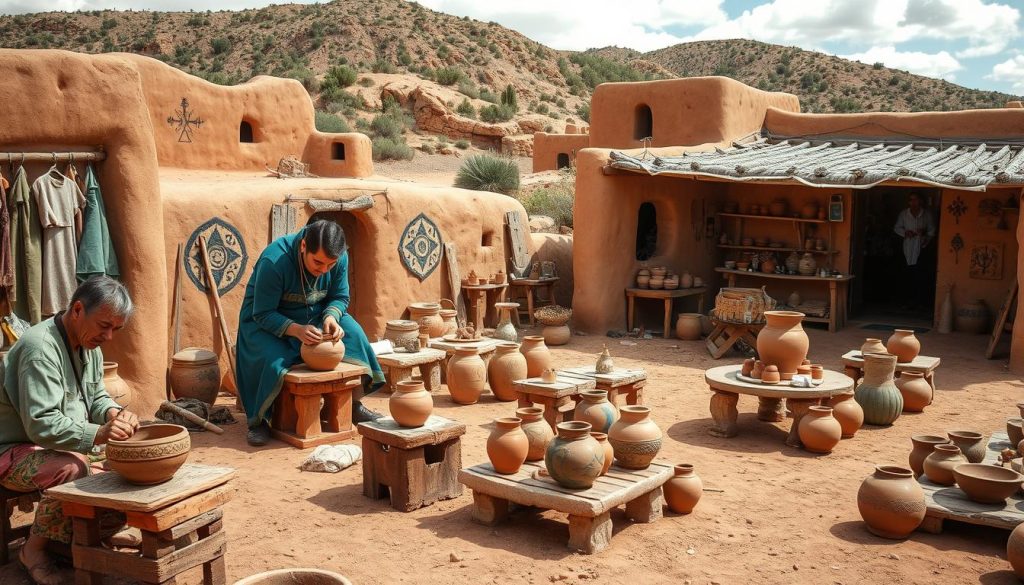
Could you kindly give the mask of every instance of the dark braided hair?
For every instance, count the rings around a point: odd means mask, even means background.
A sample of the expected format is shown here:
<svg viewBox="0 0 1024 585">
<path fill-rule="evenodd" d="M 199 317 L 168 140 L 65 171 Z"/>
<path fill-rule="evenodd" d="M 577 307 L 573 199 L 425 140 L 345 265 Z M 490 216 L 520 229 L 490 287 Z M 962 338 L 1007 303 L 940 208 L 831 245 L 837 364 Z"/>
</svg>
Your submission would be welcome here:
<svg viewBox="0 0 1024 585">
<path fill-rule="evenodd" d="M 343 254 L 347 247 L 345 235 L 341 226 L 331 220 L 318 220 L 308 224 L 305 228 L 303 239 L 306 245 L 306 251 L 310 253 L 316 253 L 322 250 L 329 257 L 333 259 L 339 258 Z"/>
</svg>

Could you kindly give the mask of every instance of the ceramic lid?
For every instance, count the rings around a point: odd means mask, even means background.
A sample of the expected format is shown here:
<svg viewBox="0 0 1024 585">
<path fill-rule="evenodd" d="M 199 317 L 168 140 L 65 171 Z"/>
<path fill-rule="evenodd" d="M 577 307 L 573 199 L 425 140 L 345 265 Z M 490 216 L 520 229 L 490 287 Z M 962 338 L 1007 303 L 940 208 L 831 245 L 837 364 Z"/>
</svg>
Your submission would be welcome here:
<svg viewBox="0 0 1024 585">
<path fill-rule="evenodd" d="M 386 328 L 398 330 L 419 330 L 419 324 L 415 321 L 397 319 L 399 320 L 390 320 L 386 322 Z"/>
<path fill-rule="evenodd" d="M 172 363 L 211 363 L 217 361 L 217 354 L 210 350 L 203 348 L 192 347 L 181 350 L 172 357 Z"/>
</svg>

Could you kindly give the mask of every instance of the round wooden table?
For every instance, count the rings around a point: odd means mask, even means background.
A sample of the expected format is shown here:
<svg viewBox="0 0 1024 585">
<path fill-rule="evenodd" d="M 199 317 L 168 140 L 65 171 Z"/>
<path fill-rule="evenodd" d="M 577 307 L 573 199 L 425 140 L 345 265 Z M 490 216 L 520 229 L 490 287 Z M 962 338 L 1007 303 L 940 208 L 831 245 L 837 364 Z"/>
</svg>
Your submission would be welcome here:
<svg viewBox="0 0 1024 585">
<path fill-rule="evenodd" d="M 740 364 L 733 364 L 708 369 L 704 378 L 713 392 L 710 402 L 710 410 L 715 426 L 708 430 L 713 435 L 720 437 L 734 437 L 737 433 L 737 403 L 740 394 L 759 397 L 758 419 L 763 421 L 780 422 L 785 418 L 781 399 L 786 399 L 786 405 L 792 414 L 793 421 L 786 445 L 802 447 L 798 434 L 798 424 L 811 406 L 819 404 L 821 399 L 848 392 L 854 388 L 854 381 L 842 373 L 825 369 L 822 384 L 808 388 L 798 388 L 789 386 L 784 383 L 773 385 L 747 382 L 739 379 Z"/>
</svg>

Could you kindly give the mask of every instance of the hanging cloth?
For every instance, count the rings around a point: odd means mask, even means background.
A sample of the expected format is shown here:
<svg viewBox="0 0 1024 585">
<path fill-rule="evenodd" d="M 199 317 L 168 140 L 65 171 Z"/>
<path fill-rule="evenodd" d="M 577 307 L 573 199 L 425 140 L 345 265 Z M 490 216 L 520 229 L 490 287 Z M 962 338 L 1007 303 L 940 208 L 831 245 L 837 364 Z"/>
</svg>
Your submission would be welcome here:
<svg viewBox="0 0 1024 585">
<path fill-rule="evenodd" d="M 101 190 L 91 163 L 87 168 L 85 177 L 86 205 L 82 235 L 78 250 L 77 278 L 82 282 L 92 276 L 103 274 L 113 277 L 120 276 L 116 253 L 109 232 Z"/>
<path fill-rule="evenodd" d="M 0 174 L 0 287 L 11 287 L 14 282 L 14 270 L 11 253 L 10 224 L 9 207 L 7 201 L 7 197 L 6 190 L 9 184 Z"/>
<path fill-rule="evenodd" d="M 42 264 L 41 229 L 23 165 L 14 176 L 12 187 L 7 200 L 10 213 L 10 248 L 15 276 L 13 285 L 8 289 L 8 296 L 12 303 L 15 314 L 33 324 L 38 323 L 41 319 Z"/>
<path fill-rule="evenodd" d="M 32 187 L 32 195 L 39 212 L 39 223 L 42 228 L 42 287 L 41 310 L 43 315 L 48 316 L 66 309 L 77 286 L 76 276 L 77 244 L 75 234 L 76 216 L 87 202 L 81 191 L 75 183 L 59 172 L 55 164 L 50 170 L 35 181 Z"/>
<path fill-rule="evenodd" d="M 85 194 L 86 188 L 81 176 L 78 172 L 72 155 L 72 158 L 65 171 L 65 176 L 76 184 L 81 192 Z M 75 220 L 75 228 L 76 244 L 80 244 L 83 231 L 83 214 L 77 214 Z"/>
</svg>

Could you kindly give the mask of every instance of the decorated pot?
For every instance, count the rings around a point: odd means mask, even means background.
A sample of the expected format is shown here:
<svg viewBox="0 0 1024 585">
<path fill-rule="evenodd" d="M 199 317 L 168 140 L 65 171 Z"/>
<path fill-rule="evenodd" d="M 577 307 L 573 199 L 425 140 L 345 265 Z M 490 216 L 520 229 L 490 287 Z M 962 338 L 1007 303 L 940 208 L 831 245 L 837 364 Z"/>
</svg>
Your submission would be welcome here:
<svg viewBox="0 0 1024 585">
<path fill-rule="evenodd" d="M 782 380 L 788 380 L 797 372 L 797 368 L 806 357 L 809 346 L 809 340 L 801 325 L 804 314 L 799 312 L 791 311 L 764 311 L 766 325 L 757 336 L 757 353 L 762 362 L 766 365 L 777 365 Z"/>
<path fill-rule="evenodd" d="M 660 449 L 662 442 L 662 431 L 650 417 L 650 408 L 646 406 L 634 405 L 620 407 L 620 418 L 611 427 L 609 431 L 609 441 L 613 448 L 616 460 L 621 467 L 631 469 L 643 469 L 647 468 Z"/>
<path fill-rule="evenodd" d="M 682 340 L 699 340 L 701 336 L 701 319 L 702 315 L 698 313 L 680 313 L 677 319 L 675 330 L 677 337 Z"/>
<path fill-rule="evenodd" d="M 981 433 L 963 430 L 947 431 L 950 441 L 960 449 L 960 451 L 969 463 L 979 463 L 983 461 L 986 453 L 986 446 L 984 437 Z"/>
<path fill-rule="evenodd" d="M 431 338 L 441 337 L 446 333 L 447 326 L 440 314 L 441 310 L 441 304 L 432 302 L 417 302 L 409 305 L 408 309 L 409 311 L 410 320 L 429 327 L 429 334 Z"/>
<path fill-rule="evenodd" d="M 548 474 L 562 486 L 574 489 L 590 488 L 603 469 L 605 456 L 604 449 L 590 434 L 591 424 L 580 421 L 570 421 L 557 424 L 557 434 L 547 447 L 544 460 Z"/>
<path fill-rule="evenodd" d="M 874 473 L 863 481 L 859 489 L 857 497 L 858 509 L 870 532 L 881 537 L 893 539 L 903 539 L 909 536 L 923 521 L 926 511 L 925 497 L 921 486 L 914 480 L 912 472 L 908 469 L 896 466 L 877 466 Z"/>
<path fill-rule="evenodd" d="M 943 437 L 931 435 L 913 435 L 911 441 L 913 446 L 909 456 L 909 466 L 913 473 L 915 478 L 920 476 L 924 473 L 923 468 L 924 459 L 931 454 L 936 445 L 949 444 L 949 440 Z"/>
<path fill-rule="evenodd" d="M 342 340 L 331 340 L 313 344 L 302 344 L 300 348 L 300 355 L 304 363 L 312 370 L 325 371 L 334 370 L 340 363 L 345 354 L 345 346 Z M 418 335 L 408 340 L 409 342 L 418 344 Z"/>
<path fill-rule="evenodd" d="M 514 313 L 519 307 L 519 303 L 497 302 L 494 307 L 500 312 L 500 318 L 492 337 L 498 339 L 514 343 L 518 342 L 518 332 L 512 322 L 512 317 Z"/>
<path fill-rule="evenodd" d="M 175 473 L 187 459 L 191 446 L 189 433 L 185 427 L 172 424 L 154 424 L 140 427 L 130 438 L 123 440 L 108 440 L 106 448 L 107 465 L 130 483 L 141 485 L 152 485 L 162 483 L 171 479 Z"/>
<path fill-rule="evenodd" d="M 923 412 L 926 406 L 931 403 L 932 395 L 932 390 L 930 385 L 924 378 L 924 374 L 913 372 L 902 372 L 900 378 L 896 379 L 895 383 L 903 398 L 904 405 L 903 412 Z"/>
<path fill-rule="evenodd" d="M 792 251 L 789 256 L 786 257 L 785 262 L 785 266 L 788 273 L 795 274 L 798 272 L 799 268 L 800 256 L 794 251 Z"/>
<path fill-rule="evenodd" d="M 519 343 L 500 343 L 496 347 L 495 353 L 487 367 L 489 384 L 492 392 L 497 400 L 504 401 L 517 400 L 517 395 L 513 382 L 527 378 L 527 360 L 519 351 Z"/>
<path fill-rule="evenodd" d="M 529 441 L 521 426 L 522 419 L 515 417 L 505 417 L 494 419 L 495 427 L 488 437 L 486 444 L 487 455 L 496 472 L 503 474 L 513 474 L 517 472 L 525 461 L 529 451 Z"/>
<path fill-rule="evenodd" d="M 830 453 L 842 438 L 842 428 L 840 423 L 833 415 L 833 408 L 826 406 L 811 406 L 806 414 L 801 418 L 798 428 L 798 434 L 801 442 L 806 450 L 816 453 Z"/>
<path fill-rule="evenodd" d="M 605 475 L 608 471 L 614 460 L 614 453 L 610 444 L 607 440 L 607 434 L 602 432 L 592 432 L 590 434 L 601 446 L 604 452 L 604 463 L 602 467 L 600 475 Z"/>
<path fill-rule="evenodd" d="M 384 335 L 384 339 L 390 340 L 395 347 L 403 347 L 407 339 L 418 339 L 419 331 L 419 325 L 416 321 L 410 320 L 390 320 L 386 322 Z"/>
<path fill-rule="evenodd" d="M 953 468 L 957 465 L 968 462 L 967 458 L 963 456 L 959 448 L 952 444 L 938 444 L 933 446 L 933 451 L 923 460 L 922 469 L 927 479 L 933 483 L 941 485 L 950 486 L 955 485 L 955 479 L 953 475 Z"/>
<path fill-rule="evenodd" d="M 396 390 L 389 399 L 389 410 L 396 423 L 403 427 L 420 427 L 428 420 L 433 408 L 433 400 L 431 394 L 426 391 L 422 381 L 412 381 L 408 380 L 396 383 Z"/>
<path fill-rule="evenodd" d="M 477 402 L 484 388 L 487 376 L 487 368 L 476 348 L 466 347 L 458 347 L 449 361 L 447 368 L 447 385 L 453 401 L 460 404 L 473 404 Z"/>
<path fill-rule="evenodd" d="M 117 370 L 118 366 L 118 362 L 105 361 L 103 364 L 103 378 L 104 386 L 109 396 L 119 405 L 123 407 L 129 407 L 132 402 L 133 395 L 131 387 L 120 377 Z M 218 387 L 219 385 L 219 367 L 218 369 Z M 216 391 L 212 397 L 216 399 Z"/>
<path fill-rule="evenodd" d="M 590 423 L 595 432 L 608 433 L 612 425 L 618 419 L 619 413 L 615 406 L 607 400 L 607 390 L 587 390 L 580 393 L 581 398 L 575 409 L 573 419 Z"/>
<path fill-rule="evenodd" d="M 1024 524 L 1018 524 L 1010 534 L 1007 544 L 1007 558 L 1015 574 L 1019 579 L 1024 580 Z"/>
<path fill-rule="evenodd" d="M 871 353 L 888 353 L 886 346 L 877 338 L 867 338 L 860 348 L 861 356 Z"/>
<path fill-rule="evenodd" d="M 988 332 L 988 326 L 990 318 L 990 312 L 985 302 L 979 298 L 959 306 L 956 310 L 955 315 L 955 327 L 957 331 L 976 334 Z"/>
<path fill-rule="evenodd" d="M 558 346 L 567 344 L 571 338 L 571 332 L 569 326 L 564 324 L 563 325 L 553 326 L 545 326 L 542 331 L 542 334 L 545 344 L 549 346 Z"/>
<path fill-rule="evenodd" d="M 216 353 L 206 349 L 193 347 L 181 350 L 173 356 L 169 375 L 172 391 L 177 398 L 194 398 L 212 405 L 215 401 L 221 384 L 221 374 Z"/>
<path fill-rule="evenodd" d="M 701 498 L 703 487 L 702 480 L 696 475 L 692 464 L 679 464 L 674 466 L 673 476 L 663 485 L 664 496 L 669 509 L 678 514 L 689 514 Z"/>
<path fill-rule="evenodd" d="M 552 367 L 553 363 L 551 354 L 545 343 L 544 337 L 538 336 L 525 336 L 520 347 L 521 353 L 526 357 L 527 363 L 527 377 L 538 377 L 544 370 Z"/>
<path fill-rule="evenodd" d="M 523 407 L 516 410 L 517 416 L 522 420 L 521 427 L 523 431 L 527 436 L 529 448 L 526 461 L 538 461 L 543 459 L 549 442 L 554 438 L 554 432 L 549 424 L 543 417 L 543 409 L 539 407 Z"/>
<path fill-rule="evenodd" d="M 817 268 L 817 263 L 812 253 L 806 251 L 801 257 L 798 264 L 797 272 L 802 275 L 809 276 L 815 275 Z"/>
<path fill-rule="evenodd" d="M 895 370 L 896 356 L 891 354 L 864 354 L 864 378 L 855 390 L 855 399 L 864 411 L 864 423 L 875 425 L 890 425 L 901 415 L 903 408 L 903 398 L 895 385 L 893 376 Z"/>
<path fill-rule="evenodd" d="M 912 361 L 919 354 L 921 346 L 919 340 L 914 336 L 914 330 L 896 329 L 885 345 L 888 352 L 896 355 L 899 363 L 907 363 Z"/>
</svg>

